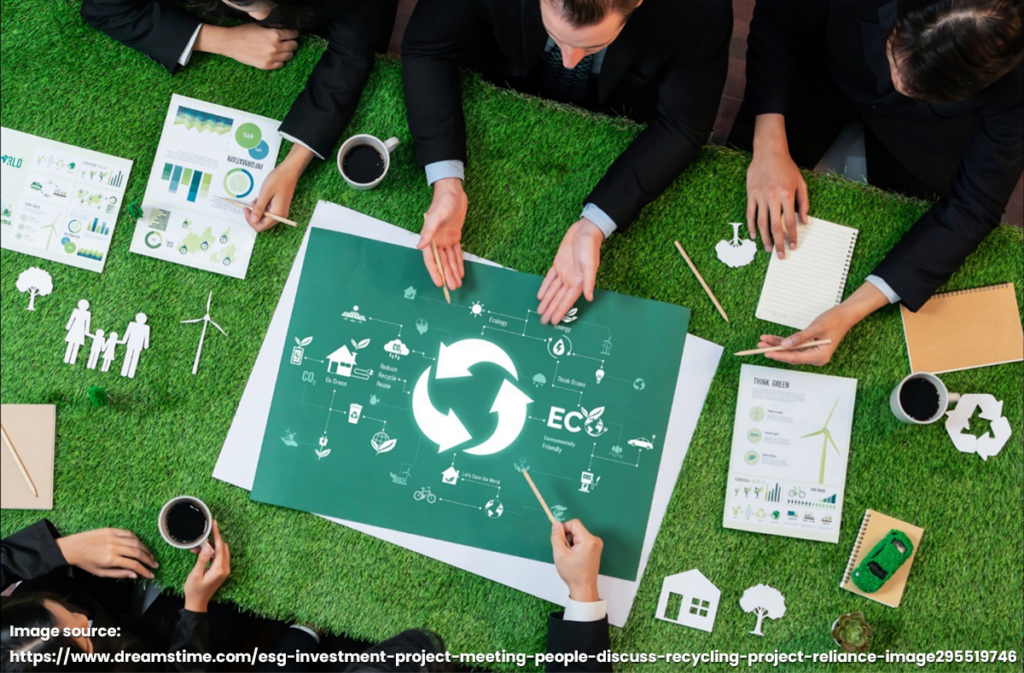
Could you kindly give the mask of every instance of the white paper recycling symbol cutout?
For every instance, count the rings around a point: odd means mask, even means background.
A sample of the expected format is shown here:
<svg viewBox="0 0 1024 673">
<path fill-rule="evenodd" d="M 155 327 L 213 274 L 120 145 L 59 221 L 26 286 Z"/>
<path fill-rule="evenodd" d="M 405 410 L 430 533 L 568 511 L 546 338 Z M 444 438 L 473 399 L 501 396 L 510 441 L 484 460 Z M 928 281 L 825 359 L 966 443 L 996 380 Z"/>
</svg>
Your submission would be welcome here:
<svg viewBox="0 0 1024 673">
<path fill-rule="evenodd" d="M 962 453 L 977 453 L 985 460 L 998 454 L 1011 436 L 1011 427 L 1008 420 L 1002 415 L 1003 401 L 996 400 L 994 396 L 986 394 L 965 394 L 961 398 L 956 407 L 947 413 L 945 427 L 956 448 Z M 976 437 L 968 432 L 970 419 L 980 407 L 979 417 L 990 422 L 991 433 Z"/>
<path fill-rule="evenodd" d="M 753 259 L 757 250 L 757 245 L 749 239 L 740 239 L 739 230 L 742 223 L 730 223 L 734 230 L 733 240 L 720 240 L 715 248 L 718 258 L 729 267 L 736 268 L 748 265 Z"/>
<path fill-rule="evenodd" d="M 434 408 L 429 398 L 428 385 L 433 365 L 424 371 L 414 386 L 412 404 L 414 416 L 421 430 L 428 439 L 439 445 L 439 454 L 474 439 L 453 410 L 443 413 Z M 498 415 L 497 427 L 491 436 L 479 444 L 463 451 L 472 455 L 489 455 L 497 453 L 511 445 L 524 427 L 527 416 L 527 405 L 534 401 L 509 380 L 505 378 L 490 410 Z M 510 357 L 500 347 L 481 339 L 466 339 L 447 346 L 442 343 L 438 354 L 436 379 L 458 378 L 471 376 L 470 367 L 486 362 L 502 367 L 518 382 L 518 373 Z"/>
</svg>

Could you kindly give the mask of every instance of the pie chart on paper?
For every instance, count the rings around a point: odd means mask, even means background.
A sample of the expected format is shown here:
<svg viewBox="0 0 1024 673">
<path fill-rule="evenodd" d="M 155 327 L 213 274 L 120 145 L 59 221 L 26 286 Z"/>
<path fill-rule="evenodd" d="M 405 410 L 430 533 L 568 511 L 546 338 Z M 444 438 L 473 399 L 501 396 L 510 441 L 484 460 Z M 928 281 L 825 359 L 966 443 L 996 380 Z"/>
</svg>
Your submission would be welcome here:
<svg viewBox="0 0 1024 673">
<path fill-rule="evenodd" d="M 254 180 L 251 174 L 245 168 L 233 168 L 225 174 L 224 183 L 225 191 L 231 196 L 235 198 L 243 198 L 249 195 L 253 191 L 254 185 Z"/>
</svg>

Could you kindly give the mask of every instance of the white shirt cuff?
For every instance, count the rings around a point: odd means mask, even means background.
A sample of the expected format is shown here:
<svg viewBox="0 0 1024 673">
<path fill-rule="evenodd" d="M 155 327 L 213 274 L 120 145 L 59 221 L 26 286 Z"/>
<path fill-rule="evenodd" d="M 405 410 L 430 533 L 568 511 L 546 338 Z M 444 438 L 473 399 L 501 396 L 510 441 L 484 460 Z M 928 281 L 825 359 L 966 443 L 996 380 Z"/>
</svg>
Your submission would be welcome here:
<svg viewBox="0 0 1024 673">
<path fill-rule="evenodd" d="M 891 287 L 888 283 L 881 278 L 873 274 L 867 277 L 866 281 L 871 283 L 885 295 L 890 304 L 897 303 L 901 301 L 900 297 Z"/>
<path fill-rule="evenodd" d="M 431 186 L 437 181 L 441 179 L 452 178 L 457 178 L 464 181 L 464 163 L 459 160 L 443 160 L 430 163 L 425 166 L 426 178 L 429 186 Z"/>
<path fill-rule="evenodd" d="M 581 218 L 587 218 L 597 226 L 607 239 L 617 228 L 616 223 L 600 208 L 592 203 L 587 203 L 582 211 Z"/>
<path fill-rule="evenodd" d="M 193 48 L 195 42 L 203 25 L 201 23 L 195 30 L 191 38 L 183 51 L 179 57 L 178 62 L 179 65 L 184 66 L 188 64 Z"/>
<path fill-rule="evenodd" d="M 312 637 L 318 645 L 320 642 L 320 637 L 315 631 L 308 627 L 300 624 L 292 624 L 290 627 L 301 631 L 306 633 Z"/>
<path fill-rule="evenodd" d="M 279 134 L 282 138 L 291 142 L 294 144 L 298 144 L 308 149 L 320 160 L 324 160 L 324 157 L 317 152 L 311 147 L 300 139 L 294 137 L 289 134 L 283 132 L 279 132 Z"/>
<path fill-rule="evenodd" d="M 582 622 L 590 622 L 599 621 L 605 618 L 607 614 L 607 600 L 602 600 L 591 602 L 578 602 L 568 597 L 564 612 L 563 620 L 567 621 Z"/>
</svg>

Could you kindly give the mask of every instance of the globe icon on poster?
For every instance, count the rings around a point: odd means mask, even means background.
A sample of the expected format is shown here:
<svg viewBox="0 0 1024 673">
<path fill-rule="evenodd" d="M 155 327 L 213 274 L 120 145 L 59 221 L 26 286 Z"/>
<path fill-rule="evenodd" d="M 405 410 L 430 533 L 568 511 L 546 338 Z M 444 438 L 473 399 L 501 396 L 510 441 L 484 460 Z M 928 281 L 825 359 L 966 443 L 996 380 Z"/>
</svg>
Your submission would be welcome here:
<svg viewBox="0 0 1024 673">
<path fill-rule="evenodd" d="M 503 505 L 498 499 L 491 499 L 486 503 L 485 508 L 488 518 L 495 519 L 500 517 L 503 512 Z"/>
</svg>

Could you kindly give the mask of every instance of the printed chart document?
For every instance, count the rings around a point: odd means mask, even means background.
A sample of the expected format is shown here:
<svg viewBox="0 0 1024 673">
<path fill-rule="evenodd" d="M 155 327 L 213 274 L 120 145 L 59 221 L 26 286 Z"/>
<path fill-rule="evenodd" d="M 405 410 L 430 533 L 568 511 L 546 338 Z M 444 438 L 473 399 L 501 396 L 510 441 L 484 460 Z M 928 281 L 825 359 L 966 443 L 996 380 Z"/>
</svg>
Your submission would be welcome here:
<svg viewBox="0 0 1024 673">
<path fill-rule="evenodd" d="M 811 322 L 823 312 L 841 303 L 859 230 L 810 217 L 806 226 L 799 226 L 798 250 L 787 251 L 785 260 L 772 254 L 756 311 L 756 318 L 801 330 L 809 326 Z"/>
<path fill-rule="evenodd" d="M 751 365 L 742 365 L 723 518 L 723 527 L 834 543 L 838 543 L 857 381 L 853 379 Z"/>
<path fill-rule="evenodd" d="M 4 248 L 96 272 L 102 273 L 132 165 L 131 161 L 9 129 L 1 128 L 2 159 L 0 166 L 0 244 Z"/>
<path fill-rule="evenodd" d="M 217 197 L 251 201 L 258 194 L 263 181 L 275 166 L 280 146 L 279 122 L 265 117 L 173 94 L 144 197 L 144 215 L 136 224 L 130 250 L 136 253 L 240 279 L 245 277 L 257 233 L 246 222 L 240 208 Z"/>
<path fill-rule="evenodd" d="M 287 342 L 296 345 L 287 332 L 310 233 L 317 228 L 339 231 L 413 248 L 419 238 L 416 234 L 330 203 L 321 202 L 316 209 L 247 384 L 214 470 L 213 477 L 251 491 L 272 401 L 265 391 L 272 389 L 280 368 L 290 365 L 281 361 L 280 355 Z M 602 574 L 599 578 L 600 594 L 608 600 L 608 621 L 615 626 L 625 626 L 646 564 L 652 549 L 722 352 L 722 347 L 689 334 L 677 376 L 675 394 L 662 457 L 644 539 L 637 580 L 625 580 Z M 566 597 L 565 587 L 548 559 L 539 561 L 336 518 L 335 522 L 554 603 L 564 604 Z M 493 266 L 489 261 L 466 255 L 470 259 Z"/>
</svg>

